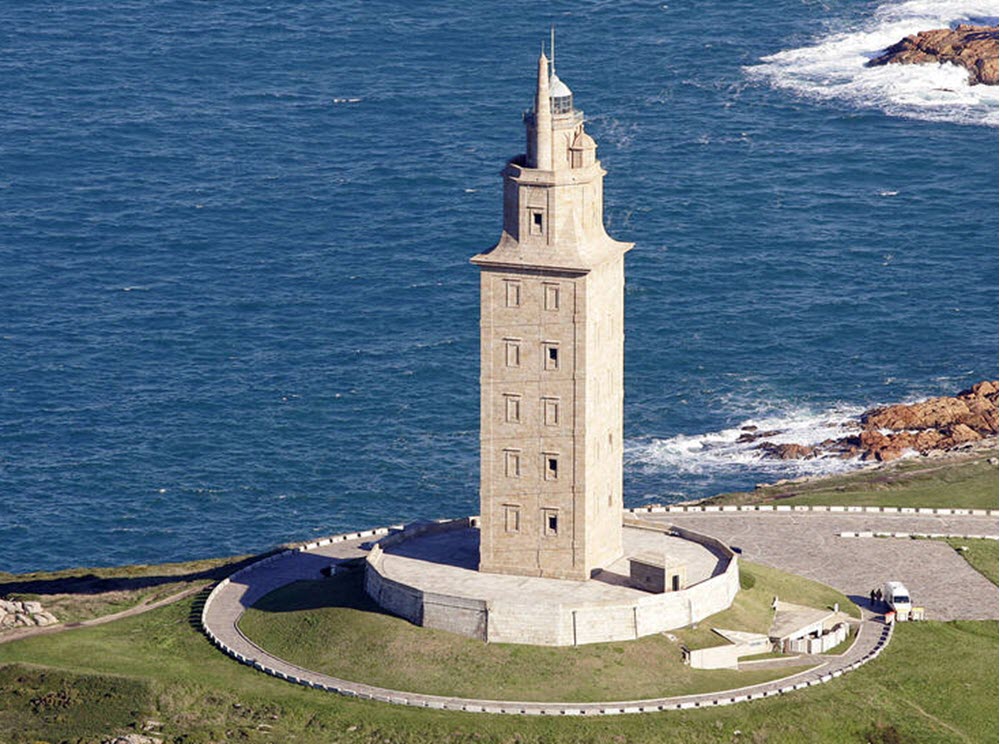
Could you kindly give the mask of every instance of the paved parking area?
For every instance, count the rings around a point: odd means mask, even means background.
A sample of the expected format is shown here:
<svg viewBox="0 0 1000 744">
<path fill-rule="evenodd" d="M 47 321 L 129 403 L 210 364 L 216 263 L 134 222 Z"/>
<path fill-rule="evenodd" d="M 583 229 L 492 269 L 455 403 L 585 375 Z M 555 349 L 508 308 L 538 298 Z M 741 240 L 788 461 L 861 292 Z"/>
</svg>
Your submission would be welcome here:
<svg viewBox="0 0 1000 744">
<path fill-rule="evenodd" d="M 635 515 L 645 520 L 674 524 L 713 536 L 741 550 L 743 558 L 811 578 L 839 589 L 860 604 L 866 604 L 870 590 L 889 580 L 902 581 L 910 591 L 915 605 L 926 609 L 926 619 L 941 620 L 968 619 L 998 619 L 999 589 L 970 566 L 956 551 L 943 541 L 902 538 L 840 538 L 839 532 L 890 532 L 923 534 L 998 535 L 998 518 L 986 516 L 873 513 L 846 514 L 821 512 L 689 512 Z M 794 596 L 781 598 L 794 603 Z"/>
</svg>

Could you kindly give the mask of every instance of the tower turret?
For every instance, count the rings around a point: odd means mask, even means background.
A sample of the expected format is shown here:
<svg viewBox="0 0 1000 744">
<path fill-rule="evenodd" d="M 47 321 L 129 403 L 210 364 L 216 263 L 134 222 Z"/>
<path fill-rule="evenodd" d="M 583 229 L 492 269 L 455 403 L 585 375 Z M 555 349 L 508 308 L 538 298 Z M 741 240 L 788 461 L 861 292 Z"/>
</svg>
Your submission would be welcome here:
<svg viewBox="0 0 1000 744">
<path fill-rule="evenodd" d="M 552 169 L 552 128 L 549 77 L 549 63 L 543 51 L 540 55 L 538 62 L 538 71 L 534 113 L 534 125 L 533 129 L 534 139 L 534 162 L 530 163 L 531 167 L 547 171 Z"/>
</svg>

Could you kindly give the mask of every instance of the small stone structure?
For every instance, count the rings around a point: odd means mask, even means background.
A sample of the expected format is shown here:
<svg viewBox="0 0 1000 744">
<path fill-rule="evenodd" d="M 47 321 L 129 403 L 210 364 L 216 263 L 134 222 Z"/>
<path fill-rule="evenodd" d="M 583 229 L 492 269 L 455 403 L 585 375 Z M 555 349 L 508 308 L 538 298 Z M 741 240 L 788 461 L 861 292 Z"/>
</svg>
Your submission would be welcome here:
<svg viewBox="0 0 1000 744">
<path fill-rule="evenodd" d="M 735 630 L 712 628 L 713 632 L 729 642 L 716 646 L 698 649 L 683 648 L 684 661 L 696 669 L 718 669 L 722 668 L 737 669 L 739 660 L 742 657 L 768 653 L 772 650 L 772 644 L 768 635 Z"/>
<path fill-rule="evenodd" d="M 850 617 L 836 608 L 822 610 L 775 600 L 775 615 L 769 635 L 776 648 L 785 653 L 802 653 L 813 654 L 824 653 L 840 644 L 848 637 Z"/>
<path fill-rule="evenodd" d="M 365 565 L 365 591 L 383 608 L 416 624 L 493 642 L 559 646 L 629 640 L 695 623 L 730 606 L 739 588 L 737 557 L 730 548 L 713 538 L 668 526 L 627 521 L 622 535 L 627 555 L 587 582 L 483 573 L 477 569 L 479 531 L 476 518 L 414 524 L 372 544 Z M 678 556 L 670 563 L 673 572 L 682 566 L 692 582 L 677 590 L 657 593 L 633 586 L 629 573 L 629 556 L 653 552 Z"/>
<path fill-rule="evenodd" d="M 34 601 L 20 601 L 5 599 L 0 599 L 0 631 L 18 627 L 48 626 L 58 623 L 57 618 L 42 607 L 41 603 Z"/>
<path fill-rule="evenodd" d="M 661 593 L 669 591 L 680 591 L 686 587 L 686 565 L 681 561 L 673 560 L 668 556 L 651 552 L 643 552 L 629 558 L 630 572 L 630 578 L 634 586 L 655 593 Z"/>
</svg>

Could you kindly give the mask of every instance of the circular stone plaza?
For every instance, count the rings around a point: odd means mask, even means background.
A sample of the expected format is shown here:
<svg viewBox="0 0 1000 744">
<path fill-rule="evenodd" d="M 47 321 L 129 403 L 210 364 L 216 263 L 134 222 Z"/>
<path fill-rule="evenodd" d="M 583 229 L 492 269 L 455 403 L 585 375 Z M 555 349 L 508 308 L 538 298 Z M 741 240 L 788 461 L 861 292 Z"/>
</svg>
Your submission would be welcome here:
<svg viewBox="0 0 1000 744">
<path fill-rule="evenodd" d="M 584 581 L 487 573 L 478 570 L 480 532 L 475 519 L 414 524 L 372 544 L 365 562 L 365 591 L 383 608 L 418 625 L 445 630 L 489 642 L 565 646 L 633 639 L 690 625 L 728 608 L 740 587 L 735 553 L 721 541 L 688 530 L 635 519 L 628 520 L 622 532 L 624 555 Z M 644 587 L 647 572 L 657 584 Z M 666 592 L 664 583 L 673 583 Z"/>
</svg>

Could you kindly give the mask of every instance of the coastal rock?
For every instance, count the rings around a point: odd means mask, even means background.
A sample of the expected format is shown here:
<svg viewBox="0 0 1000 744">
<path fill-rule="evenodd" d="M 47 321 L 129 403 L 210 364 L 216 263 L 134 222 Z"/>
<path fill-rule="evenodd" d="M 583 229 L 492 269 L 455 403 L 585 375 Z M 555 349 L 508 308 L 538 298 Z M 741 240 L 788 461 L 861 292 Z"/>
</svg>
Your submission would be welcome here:
<svg viewBox="0 0 1000 744">
<path fill-rule="evenodd" d="M 44 609 L 41 603 L 36 601 L 20 601 L 4 599 L 0 599 L 0 631 L 18 627 L 29 627 L 53 625 L 59 622 L 56 617 Z"/>
<path fill-rule="evenodd" d="M 757 431 L 757 427 L 743 427 L 740 429 L 746 432 L 746 433 L 740 435 L 737 440 L 737 443 L 749 443 L 763 438 L 776 436 L 782 432 L 778 430 Z"/>
<path fill-rule="evenodd" d="M 866 63 L 870 67 L 891 64 L 951 63 L 964 67 L 968 72 L 970 85 L 981 84 L 998 86 L 998 27 L 963 24 L 954 29 L 938 29 L 921 32 L 907 37 L 887 48 L 885 52 Z"/>
<path fill-rule="evenodd" d="M 962 424 L 983 436 L 995 435 L 998 431 L 998 396 L 996 382 L 985 381 L 952 397 L 938 397 L 914 404 L 901 404 L 873 409 L 864 413 L 860 419 L 865 429 L 877 429 L 897 431 L 932 429 L 942 430 Z"/>
<path fill-rule="evenodd" d="M 968 445 L 998 434 L 998 402 L 1000 387 L 997 381 L 983 381 L 953 396 L 942 396 L 915 403 L 878 407 L 865 412 L 860 418 L 861 432 L 836 439 L 828 439 L 815 446 L 796 444 L 776 444 L 765 440 L 755 447 L 766 457 L 773 459 L 803 459 L 825 456 L 837 456 L 845 459 L 859 457 L 864 461 L 886 462 L 897 459 L 911 451 L 926 455 Z M 754 441 L 743 436 L 738 441 Z M 779 432 L 765 432 L 770 436 Z"/>
<path fill-rule="evenodd" d="M 763 442 L 756 447 L 760 450 L 769 458 L 785 460 L 798 459 L 808 459 L 816 456 L 817 452 L 816 448 L 795 443 L 777 444 L 770 442 Z"/>
<path fill-rule="evenodd" d="M 58 619 L 53 615 L 46 611 L 42 611 L 33 616 L 34 619 L 37 625 L 43 627 L 56 624 L 58 623 Z"/>
</svg>

